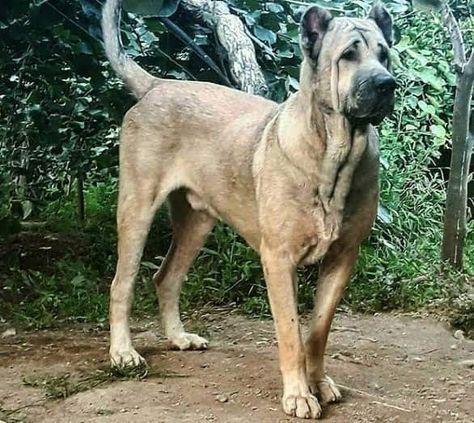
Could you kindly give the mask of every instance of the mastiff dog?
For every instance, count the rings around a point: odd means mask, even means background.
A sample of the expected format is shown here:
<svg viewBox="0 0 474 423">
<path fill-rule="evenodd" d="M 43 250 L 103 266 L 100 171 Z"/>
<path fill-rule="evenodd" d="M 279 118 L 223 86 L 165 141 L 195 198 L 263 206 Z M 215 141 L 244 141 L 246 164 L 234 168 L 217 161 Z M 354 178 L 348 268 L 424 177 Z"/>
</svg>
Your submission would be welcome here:
<svg viewBox="0 0 474 423">
<path fill-rule="evenodd" d="M 168 200 L 173 237 L 168 253 L 154 279 L 164 331 L 171 345 L 182 350 L 207 348 L 208 340 L 186 331 L 180 319 L 179 296 L 186 273 L 218 219 L 236 230 L 260 255 L 276 330 L 283 387 L 282 404 L 285 414 L 310 419 L 319 418 L 322 404 L 338 401 L 342 397 L 337 386 L 325 372 L 324 354 L 331 322 L 337 305 L 350 278 L 360 245 L 372 226 L 377 212 L 379 148 L 375 127 L 393 108 L 396 83 L 389 71 L 389 49 L 392 43 L 392 19 L 382 5 L 375 5 L 366 19 L 335 17 L 319 6 L 309 7 L 302 16 L 300 27 L 300 45 L 304 58 L 301 66 L 300 90 L 281 104 L 211 83 L 164 80 L 151 75 L 125 54 L 120 35 L 121 0 L 107 0 L 103 10 L 103 31 L 106 53 L 114 70 L 125 82 L 138 101 L 126 114 L 121 130 L 120 149 L 120 182 L 117 217 L 118 235 L 118 261 L 110 298 L 111 362 L 117 367 L 137 366 L 145 362 L 132 345 L 129 324 L 134 282 L 149 229 L 158 208 Z M 304 341 L 297 314 L 297 267 L 318 262 L 320 270 L 313 321 Z"/>
</svg>

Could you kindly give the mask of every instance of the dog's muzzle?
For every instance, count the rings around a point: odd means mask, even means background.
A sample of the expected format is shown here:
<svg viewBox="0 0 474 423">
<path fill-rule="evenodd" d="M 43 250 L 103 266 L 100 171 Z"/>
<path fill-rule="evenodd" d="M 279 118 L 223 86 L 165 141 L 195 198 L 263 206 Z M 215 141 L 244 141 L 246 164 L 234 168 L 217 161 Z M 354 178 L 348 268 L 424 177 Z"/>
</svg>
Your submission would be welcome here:
<svg viewBox="0 0 474 423">
<path fill-rule="evenodd" d="M 396 83 L 395 79 L 388 73 L 380 73 L 363 80 L 355 84 L 355 88 L 354 93 L 348 104 L 347 111 L 348 117 L 359 121 L 374 124 L 379 124 L 386 116 L 392 112 L 394 106 Z"/>
</svg>

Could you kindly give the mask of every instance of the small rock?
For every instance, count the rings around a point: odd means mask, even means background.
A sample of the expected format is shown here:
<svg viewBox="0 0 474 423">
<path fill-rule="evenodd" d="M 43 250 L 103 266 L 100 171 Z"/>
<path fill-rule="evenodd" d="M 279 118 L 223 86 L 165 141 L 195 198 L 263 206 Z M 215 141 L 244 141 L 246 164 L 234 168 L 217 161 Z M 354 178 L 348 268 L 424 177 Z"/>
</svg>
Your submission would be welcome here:
<svg viewBox="0 0 474 423">
<path fill-rule="evenodd" d="M 3 338 L 12 337 L 10 336 L 15 336 L 17 333 L 15 328 L 9 328 L 4 331 L 1 336 Z"/>
<path fill-rule="evenodd" d="M 222 403 L 224 403 L 228 402 L 229 399 L 227 395 L 221 394 L 217 395 L 216 396 L 216 400 Z"/>
<path fill-rule="evenodd" d="M 376 382 L 374 382 L 371 387 L 376 390 L 380 390 L 383 389 L 383 386 Z"/>
<path fill-rule="evenodd" d="M 461 330 L 456 330 L 453 335 L 455 339 L 462 340 L 464 339 L 464 332 Z"/>
<path fill-rule="evenodd" d="M 459 362 L 459 365 L 464 366 L 462 367 L 474 368 L 474 359 L 466 359 L 468 360 L 463 360 Z"/>
</svg>

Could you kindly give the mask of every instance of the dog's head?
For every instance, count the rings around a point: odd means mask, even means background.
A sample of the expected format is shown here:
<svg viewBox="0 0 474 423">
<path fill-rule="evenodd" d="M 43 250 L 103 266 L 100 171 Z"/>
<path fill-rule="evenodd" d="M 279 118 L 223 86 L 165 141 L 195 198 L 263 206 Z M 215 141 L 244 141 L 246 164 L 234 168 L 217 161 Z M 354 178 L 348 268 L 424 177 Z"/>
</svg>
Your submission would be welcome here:
<svg viewBox="0 0 474 423">
<path fill-rule="evenodd" d="M 300 28 L 300 40 L 306 63 L 305 67 L 310 69 L 310 89 L 315 91 L 315 100 L 325 109 L 344 114 L 350 121 L 377 124 L 392 111 L 394 103 L 395 80 L 389 71 L 389 49 L 392 44 L 392 18 L 382 5 L 374 6 L 366 19 L 361 19 L 341 17 L 333 18 L 327 10 L 317 6 L 310 7 L 303 15 Z"/>
</svg>

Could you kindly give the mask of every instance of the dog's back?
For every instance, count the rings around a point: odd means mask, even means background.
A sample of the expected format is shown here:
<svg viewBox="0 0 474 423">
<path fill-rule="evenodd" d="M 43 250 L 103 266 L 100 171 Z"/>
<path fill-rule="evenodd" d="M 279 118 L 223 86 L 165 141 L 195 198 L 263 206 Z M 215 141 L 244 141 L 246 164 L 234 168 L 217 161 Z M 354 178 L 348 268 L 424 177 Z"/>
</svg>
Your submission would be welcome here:
<svg viewBox="0 0 474 423">
<path fill-rule="evenodd" d="M 245 227 L 256 227 L 255 192 L 252 172 L 253 156 L 266 124 L 279 107 L 274 102 L 233 89 L 206 82 L 167 80 L 154 77 L 143 69 L 124 52 L 119 33 L 121 0 L 109 0 L 104 6 L 102 23 L 106 53 L 114 70 L 124 81 L 138 101 L 128 112 L 123 123 L 120 152 L 122 168 L 122 175 L 130 169 L 134 169 L 132 178 L 160 180 L 170 190 L 185 187 L 190 193 L 189 197 L 195 209 L 203 209 L 246 233 Z M 255 234 L 248 233 L 250 240 L 259 238 Z M 249 226 L 249 216 L 255 216 L 253 224 Z M 202 187 L 207 187 L 204 194 Z"/>
</svg>

